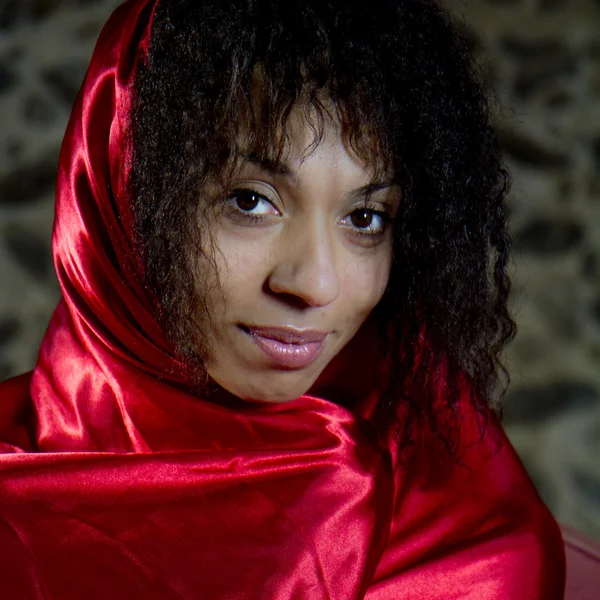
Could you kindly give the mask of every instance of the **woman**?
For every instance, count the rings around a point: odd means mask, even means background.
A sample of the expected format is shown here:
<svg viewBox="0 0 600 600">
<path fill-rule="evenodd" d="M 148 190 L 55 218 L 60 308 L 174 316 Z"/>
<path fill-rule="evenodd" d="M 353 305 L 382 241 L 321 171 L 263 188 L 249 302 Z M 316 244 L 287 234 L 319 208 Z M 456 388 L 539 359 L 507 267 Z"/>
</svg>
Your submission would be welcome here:
<svg viewBox="0 0 600 600">
<path fill-rule="evenodd" d="M 53 251 L 63 295 L 46 334 L 35 370 L 1 386 L 0 590 L 6 598 L 180 598 L 561 599 L 565 574 L 561 536 L 489 408 L 498 385 L 499 353 L 514 332 L 506 307 L 508 240 L 503 202 L 507 183 L 484 100 L 472 74 L 465 45 L 436 5 L 426 0 L 379 0 L 375 3 L 329 2 L 131 0 L 116 11 L 101 35 L 66 134 L 60 160 Z"/>
</svg>

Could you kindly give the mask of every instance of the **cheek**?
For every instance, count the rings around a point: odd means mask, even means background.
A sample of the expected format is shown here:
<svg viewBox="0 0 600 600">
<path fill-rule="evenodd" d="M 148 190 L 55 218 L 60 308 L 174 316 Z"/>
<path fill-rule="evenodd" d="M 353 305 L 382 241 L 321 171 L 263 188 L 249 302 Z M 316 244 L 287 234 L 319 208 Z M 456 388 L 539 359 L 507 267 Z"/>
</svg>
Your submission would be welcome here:
<svg viewBox="0 0 600 600">
<path fill-rule="evenodd" d="M 234 236 L 223 236 L 218 238 L 216 246 L 219 250 L 215 254 L 214 261 L 219 280 L 215 288 L 215 299 L 212 304 L 218 313 L 230 312 L 256 299 L 257 294 L 260 294 L 265 279 L 269 253 L 264 244 L 249 244 L 247 240 Z"/>
<path fill-rule="evenodd" d="M 358 314 L 362 316 L 370 311 L 377 305 L 385 290 L 389 280 L 391 265 L 391 256 L 381 254 L 380 255 L 368 257 L 348 263 L 344 271 L 344 287 L 345 293 Z"/>
</svg>

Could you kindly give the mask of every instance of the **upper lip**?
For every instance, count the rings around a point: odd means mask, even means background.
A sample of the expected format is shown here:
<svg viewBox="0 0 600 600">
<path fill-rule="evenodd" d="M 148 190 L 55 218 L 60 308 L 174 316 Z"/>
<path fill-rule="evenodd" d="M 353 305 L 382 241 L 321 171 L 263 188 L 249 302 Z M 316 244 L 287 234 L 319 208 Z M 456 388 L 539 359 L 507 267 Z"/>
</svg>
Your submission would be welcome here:
<svg viewBox="0 0 600 600">
<path fill-rule="evenodd" d="M 272 339 L 289 344 L 301 344 L 321 342 L 326 338 L 329 332 L 326 332 L 314 329 L 299 329 L 291 327 L 269 326 L 243 325 L 242 327 L 246 329 L 252 334 Z"/>
</svg>

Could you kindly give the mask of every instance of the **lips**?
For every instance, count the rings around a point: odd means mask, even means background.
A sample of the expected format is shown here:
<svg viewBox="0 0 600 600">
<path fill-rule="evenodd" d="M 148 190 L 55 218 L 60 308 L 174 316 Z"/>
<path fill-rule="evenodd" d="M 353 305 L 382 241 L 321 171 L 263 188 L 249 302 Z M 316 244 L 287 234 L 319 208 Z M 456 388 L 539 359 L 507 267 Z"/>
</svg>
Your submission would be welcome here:
<svg viewBox="0 0 600 600">
<path fill-rule="evenodd" d="M 257 347 L 279 368 L 298 369 L 308 367 L 319 355 L 329 332 L 309 329 L 300 330 L 292 328 L 253 326 L 239 326 L 252 340 Z"/>
</svg>

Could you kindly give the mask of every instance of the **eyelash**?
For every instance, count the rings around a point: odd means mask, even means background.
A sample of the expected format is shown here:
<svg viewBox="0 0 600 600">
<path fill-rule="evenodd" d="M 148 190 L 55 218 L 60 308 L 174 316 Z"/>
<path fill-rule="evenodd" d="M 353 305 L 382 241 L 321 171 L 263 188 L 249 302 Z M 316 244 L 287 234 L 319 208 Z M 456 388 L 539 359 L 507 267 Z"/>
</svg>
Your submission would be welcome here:
<svg viewBox="0 0 600 600">
<path fill-rule="evenodd" d="M 231 195 L 226 198 L 226 201 L 232 210 L 241 216 L 255 222 L 262 221 L 272 215 L 258 214 L 250 212 L 239 207 L 236 201 L 236 198 L 245 193 L 255 197 L 259 199 L 259 202 L 264 202 L 268 204 L 272 207 L 279 213 L 279 211 L 269 199 L 264 195 L 250 188 L 239 188 L 232 191 Z"/>
<path fill-rule="evenodd" d="M 274 205 L 266 196 L 250 188 L 239 188 L 234 190 L 226 199 L 230 209 L 238 215 L 246 219 L 255 223 L 263 222 L 270 217 L 275 215 L 261 214 L 256 214 L 244 209 L 240 208 L 236 200 L 242 194 L 248 194 L 257 198 L 259 203 L 265 202 L 280 214 L 278 209 Z M 365 206 L 354 210 L 343 219 L 348 219 L 354 214 L 365 211 L 373 217 L 381 219 L 382 223 L 380 230 L 376 231 L 369 230 L 370 226 L 363 228 L 347 224 L 347 228 L 358 235 L 373 239 L 380 237 L 385 233 L 388 227 L 392 222 L 392 216 L 386 211 L 377 210 Z"/>
</svg>

